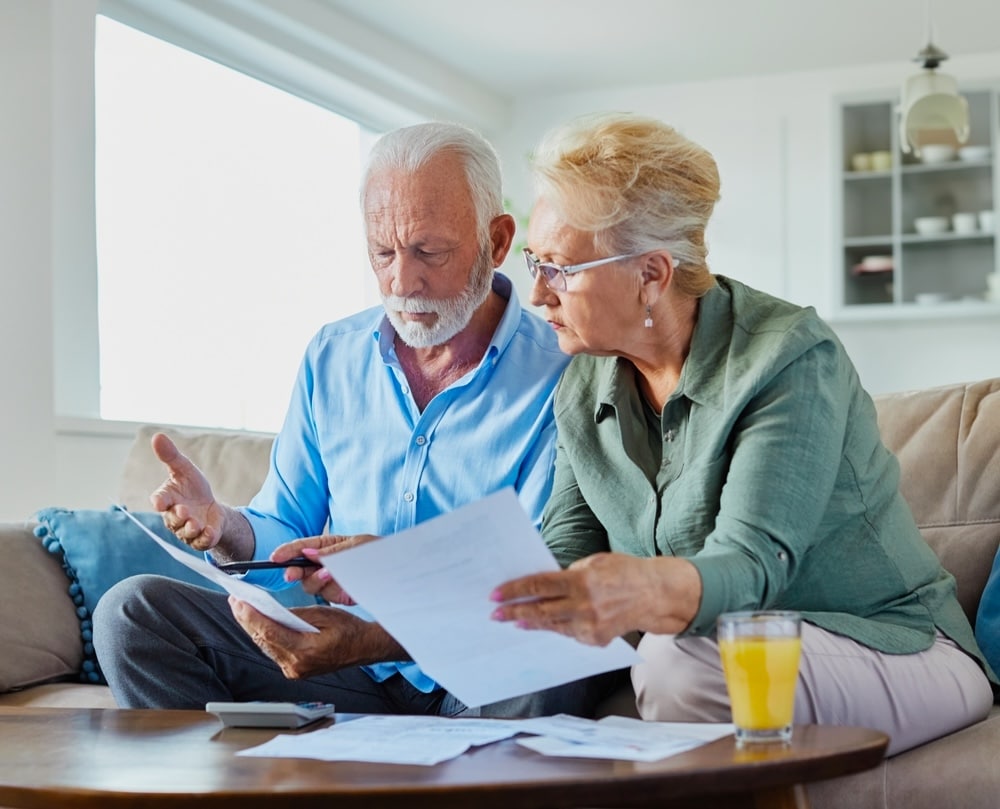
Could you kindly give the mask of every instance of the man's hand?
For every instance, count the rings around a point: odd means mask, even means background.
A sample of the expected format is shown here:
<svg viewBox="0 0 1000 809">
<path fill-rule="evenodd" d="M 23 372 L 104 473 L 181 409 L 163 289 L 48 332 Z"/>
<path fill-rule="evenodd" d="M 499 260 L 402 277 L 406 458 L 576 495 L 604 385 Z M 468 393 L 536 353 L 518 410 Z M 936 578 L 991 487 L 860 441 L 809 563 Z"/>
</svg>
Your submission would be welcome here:
<svg viewBox="0 0 1000 809">
<path fill-rule="evenodd" d="M 161 513 L 168 529 L 184 542 L 200 552 L 215 548 L 223 534 L 226 520 L 225 508 L 215 500 L 210 484 L 202 473 L 187 457 L 183 455 L 166 435 L 157 432 L 151 440 L 152 449 L 157 458 L 166 465 L 169 473 L 167 480 L 149 497 L 155 510 Z"/>
<path fill-rule="evenodd" d="M 321 556 L 341 551 L 377 539 L 376 535 L 360 534 L 351 536 L 341 535 L 327 535 L 298 539 L 280 546 L 269 557 L 274 561 L 284 561 L 299 556 L 303 556 L 317 563 L 318 568 L 301 568 L 295 567 L 286 569 L 284 576 L 286 581 L 292 582 L 299 581 L 306 592 L 324 598 L 328 603 L 349 606 L 355 603 L 333 578 L 331 574 L 319 561 Z"/>
<path fill-rule="evenodd" d="M 380 626 L 366 621 L 338 608 L 319 606 L 295 608 L 291 611 L 318 629 L 318 633 L 299 632 L 285 627 L 260 613 L 247 603 L 230 595 L 229 602 L 234 617 L 263 652 L 275 662 L 288 679 L 303 679 L 328 673 L 344 668 L 392 660 L 405 660 L 409 657 L 399 644 Z"/>
</svg>

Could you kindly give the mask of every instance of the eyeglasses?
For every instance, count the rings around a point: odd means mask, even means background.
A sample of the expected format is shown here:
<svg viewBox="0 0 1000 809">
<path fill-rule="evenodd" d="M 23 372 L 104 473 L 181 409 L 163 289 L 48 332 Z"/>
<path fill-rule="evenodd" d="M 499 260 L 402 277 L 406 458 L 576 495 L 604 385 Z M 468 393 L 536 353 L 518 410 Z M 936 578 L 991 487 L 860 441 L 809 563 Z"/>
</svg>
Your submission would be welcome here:
<svg viewBox="0 0 1000 809">
<path fill-rule="evenodd" d="M 570 275 L 595 267 L 624 259 L 633 258 L 642 253 L 635 253 L 623 254 L 572 265 L 560 265 L 550 262 L 542 262 L 527 247 L 523 251 L 530 276 L 535 279 L 540 271 L 547 286 L 554 291 L 565 291 L 567 287 L 566 278 Z"/>
</svg>

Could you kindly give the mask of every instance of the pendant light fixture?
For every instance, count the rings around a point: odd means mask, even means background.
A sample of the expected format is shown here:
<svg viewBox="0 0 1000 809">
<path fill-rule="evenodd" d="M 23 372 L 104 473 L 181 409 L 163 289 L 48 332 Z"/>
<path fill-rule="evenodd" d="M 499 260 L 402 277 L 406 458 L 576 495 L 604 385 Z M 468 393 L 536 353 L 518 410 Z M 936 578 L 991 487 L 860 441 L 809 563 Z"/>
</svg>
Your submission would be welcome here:
<svg viewBox="0 0 1000 809">
<path fill-rule="evenodd" d="M 927 0 L 927 45 L 919 51 L 914 60 L 922 65 L 923 70 L 905 80 L 899 108 L 901 149 L 906 153 L 912 152 L 919 158 L 922 146 L 934 143 L 962 144 L 967 141 L 969 133 L 969 113 L 967 100 L 959 94 L 956 80 L 950 75 L 937 72 L 938 66 L 949 56 L 934 44 L 931 19 L 930 0 Z"/>
</svg>

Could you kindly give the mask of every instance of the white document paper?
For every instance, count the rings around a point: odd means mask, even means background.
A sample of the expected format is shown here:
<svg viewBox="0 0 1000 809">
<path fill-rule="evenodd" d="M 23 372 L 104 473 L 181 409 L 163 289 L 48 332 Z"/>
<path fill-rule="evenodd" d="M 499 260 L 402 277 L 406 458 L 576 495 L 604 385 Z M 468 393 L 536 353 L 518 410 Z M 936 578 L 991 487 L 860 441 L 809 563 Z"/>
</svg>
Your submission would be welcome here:
<svg viewBox="0 0 1000 809">
<path fill-rule="evenodd" d="M 681 753 L 733 733 L 734 725 L 727 723 L 695 723 L 649 722 L 630 717 L 608 716 L 596 722 L 566 715 L 525 720 L 522 727 L 523 732 L 541 734 L 530 738 L 516 740 L 524 747 L 549 756 L 613 759 L 650 762 Z"/>
<path fill-rule="evenodd" d="M 330 761 L 351 761 L 421 765 L 431 765 L 457 757 L 470 748 L 510 738 L 519 732 L 518 720 L 456 719 L 434 716 L 373 715 L 352 720 L 304 734 L 280 734 L 264 744 L 241 751 L 236 755 L 256 757 L 307 758 Z"/>
<path fill-rule="evenodd" d="M 633 718 L 610 716 L 598 721 L 564 715 L 518 720 L 379 715 L 363 717 L 306 733 L 277 735 L 268 742 L 239 752 L 239 756 L 286 758 L 306 758 L 330 761 L 353 761 L 418 765 L 432 765 L 460 756 L 471 747 L 493 743 L 523 733 L 540 735 L 516 740 L 518 744 L 544 755 L 563 757 L 593 758 L 649 762 L 675 755 L 733 733 L 733 724 L 643 722 Z"/>
<path fill-rule="evenodd" d="M 281 604 L 267 591 L 260 587 L 229 575 L 218 569 L 201 558 L 190 554 L 166 542 L 150 530 L 122 506 L 114 505 L 175 560 L 221 586 L 228 592 L 253 606 L 256 610 L 286 627 L 297 631 L 315 633 L 319 630 L 297 616 Z"/>
<path fill-rule="evenodd" d="M 530 631 L 489 618 L 497 605 L 488 598 L 495 587 L 510 579 L 560 568 L 510 488 L 404 531 L 320 559 L 340 585 L 398 641 L 427 674 L 471 708 L 552 687 L 595 674 L 627 667 L 641 660 L 635 650 L 621 638 L 604 647 L 590 646 L 552 631 Z"/>
</svg>

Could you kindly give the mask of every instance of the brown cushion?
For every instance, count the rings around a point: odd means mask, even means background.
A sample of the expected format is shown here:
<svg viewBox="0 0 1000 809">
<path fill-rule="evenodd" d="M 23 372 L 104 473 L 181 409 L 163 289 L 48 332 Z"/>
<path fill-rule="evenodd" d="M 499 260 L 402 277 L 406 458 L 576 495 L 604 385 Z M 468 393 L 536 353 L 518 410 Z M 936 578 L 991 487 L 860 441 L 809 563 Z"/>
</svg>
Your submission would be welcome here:
<svg viewBox="0 0 1000 809">
<path fill-rule="evenodd" d="M 274 436 L 269 434 L 206 429 L 195 429 L 146 425 L 139 429 L 126 461 L 119 489 L 120 503 L 133 510 L 150 511 L 149 495 L 164 482 L 167 474 L 166 469 L 156 458 L 150 446 L 150 441 L 155 432 L 164 432 L 173 440 L 183 454 L 189 457 L 204 474 L 212 486 L 215 496 L 222 502 L 233 505 L 246 505 L 259 489 L 268 471 L 270 450 Z"/>
<path fill-rule="evenodd" d="M 979 603 L 990 571 L 992 562 L 1000 544 L 1000 526 L 995 523 L 943 526 L 931 526 L 922 528 L 922 534 L 937 554 L 942 564 L 956 578 L 958 599 L 970 622 L 974 626 Z"/>
<path fill-rule="evenodd" d="M 0 605 L 0 692 L 62 678 L 76 678 L 82 660 L 83 644 L 74 605 L 67 591 L 70 584 L 57 557 L 47 552 L 32 532 L 33 524 L 0 524 Z"/>
<path fill-rule="evenodd" d="M 964 384 L 879 396 L 875 398 L 883 440 L 898 458 L 901 466 L 901 489 L 926 540 L 958 582 L 959 600 L 972 621 L 1000 539 L 1000 378 Z"/>
</svg>

